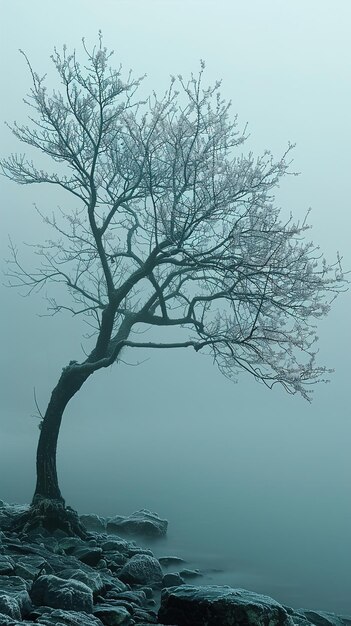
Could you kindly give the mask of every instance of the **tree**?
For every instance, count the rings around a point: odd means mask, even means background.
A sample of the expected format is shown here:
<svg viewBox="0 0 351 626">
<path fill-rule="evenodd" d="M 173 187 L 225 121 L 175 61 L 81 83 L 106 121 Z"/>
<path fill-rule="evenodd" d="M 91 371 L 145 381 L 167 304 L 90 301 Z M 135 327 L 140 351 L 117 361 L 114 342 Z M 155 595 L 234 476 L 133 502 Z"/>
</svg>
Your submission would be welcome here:
<svg viewBox="0 0 351 626">
<path fill-rule="evenodd" d="M 28 293 L 52 284 L 55 293 L 48 301 L 52 314 L 65 310 L 85 317 L 93 329 L 89 354 L 81 362 L 71 361 L 62 371 L 42 419 L 37 452 L 37 480 L 32 506 L 65 506 L 59 487 L 56 469 L 56 448 L 62 417 L 68 403 L 93 373 L 120 360 L 122 349 L 188 347 L 211 354 L 222 373 L 233 378 L 242 369 L 269 387 L 280 384 L 290 393 L 298 393 L 309 399 L 309 385 L 324 379 L 326 369 L 316 364 L 314 319 L 325 316 L 332 300 L 345 286 L 339 259 L 329 266 L 314 245 L 303 238 L 309 225 L 282 218 L 272 192 L 284 175 L 289 173 L 291 145 L 278 161 L 268 151 L 258 158 L 240 153 L 247 134 L 230 115 L 230 104 L 221 99 L 219 82 L 212 87 L 203 87 L 203 62 L 198 76 L 171 78 L 169 89 L 160 99 L 155 93 L 145 101 L 136 98 L 141 81 L 110 67 L 110 55 L 99 37 L 99 44 L 90 52 L 83 41 L 85 65 L 80 65 L 76 53 L 55 50 L 51 58 L 61 81 L 61 91 L 48 92 L 44 78 L 35 73 L 25 54 L 33 84 L 26 103 L 31 109 L 30 126 L 14 124 L 10 129 L 19 140 L 55 161 L 55 171 L 40 168 L 24 155 L 15 154 L 1 161 L 3 174 L 20 185 L 43 183 L 63 188 L 71 196 L 72 208 L 42 217 L 56 232 L 57 238 L 36 246 L 43 263 L 34 271 L 23 268 L 16 248 L 11 244 L 10 282 L 25 287 Z M 156 326 L 179 328 L 176 342 L 140 341 L 137 330 Z M 58 299 L 61 290 L 56 284 L 65 286 L 71 299 Z"/>
</svg>

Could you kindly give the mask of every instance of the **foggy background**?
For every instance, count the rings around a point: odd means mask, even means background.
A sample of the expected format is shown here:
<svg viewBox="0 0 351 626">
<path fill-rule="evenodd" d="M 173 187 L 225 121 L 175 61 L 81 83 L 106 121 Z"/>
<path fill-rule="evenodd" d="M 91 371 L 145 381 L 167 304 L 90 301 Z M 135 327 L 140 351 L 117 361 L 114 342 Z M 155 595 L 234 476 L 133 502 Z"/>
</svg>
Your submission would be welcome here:
<svg viewBox="0 0 351 626">
<path fill-rule="evenodd" d="M 119 365 L 91 377 L 66 411 L 60 436 L 58 461 L 61 488 L 67 503 L 81 511 L 105 515 L 126 514 L 143 507 L 156 511 L 170 522 L 168 543 L 154 549 L 164 553 L 176 552 L 200 567 L 224 569 L 211 582 L 248 588 L 269 594 L 285 604 L 351 613 L 350 384 L 350 292 L 336 300 L 327 319 L 319 324 L 320 363 L 336 369 L 329 384 L 316 387 L 312 405 L 277 388 L 270 392 L 243 373 L 236 386 L 224 378 L 210 360 L 191 351 L 125 352 L 124 358 L 133 363 L 149 359 L 138 367 Z M 105 46 L 116 50 L 112 62 L 147 78 L 142 89 L 160 92 L 167 86 L 170 74 L 198 72 L 200 57 L 206 61 L 205 82 L 223 78 L 222 95 L 231 100 L 242 127 L 248 121 L 250 136 L 245 148 L 259 155 L 268 147 L 278 159 L 290 142 L 296 142 L 293 167 L 301 176 L 284 178 L 276 196 L 284 211 L 303 218 L 310 205 L 312 230 L 307 234 L 332 261 L 339 249 L 346 269 L 351 268 L 350 240 L 351 50 L 350 36 L 351 6 L 349 0 L 239 1 L 162 0 L 39 1 L 1 0 L 1 120 L 25 122 L 28 110 L 22 101 L 30 87 L 30 75 L 18 48 L 25 50 L 38 74 L 49 73 L 51 85 L 56 79 L 49 58 L 54 45 L 80 48 L 83 35 L 89 46 L 97 42 L 98 29 L 102 28 Z M 82 359 L 82 333 L 87 331 L 78 319 L 64 314 L 53 318 L 37 316 L 46 312 L 46 304 L 40 295 L 26 299 L 1 285 L 1 314 L 0 499 L 29 503 L 34 487 L 35 450 L 38 433 L 33 387 L 42 411 L 62 369 L 72 359 Z M 32 205 L 34 201 L 44 213 L 70 201 L 65 195 L 41 185 L 20 187 L 1 178 L 1 267 L 4 271 L 9 233 L 30 264 L 33 252 L 21 244 L 40 241 L 48 235 Z M 1 156 L 24 149 L 1 123 Z"/>
</svg>

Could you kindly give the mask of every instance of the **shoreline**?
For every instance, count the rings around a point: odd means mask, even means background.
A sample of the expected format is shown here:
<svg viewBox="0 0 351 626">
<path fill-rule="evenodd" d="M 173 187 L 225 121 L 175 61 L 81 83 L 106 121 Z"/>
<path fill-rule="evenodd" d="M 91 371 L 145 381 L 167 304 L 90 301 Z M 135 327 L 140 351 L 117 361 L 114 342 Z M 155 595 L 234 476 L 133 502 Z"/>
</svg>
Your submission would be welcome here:
<svg viewBox="0 0 351 626">
<path fill-rule="evenodd" d="M 10 531 L 11 520 L 29 507 L 18 505 L 8 505 L 0 500 L 0 626 L 15 626 L 22 624 L 85 626 L 116 625 L 127 626 L 151 624 L 171 624 L 175 626 L 187 626 L 194 617 L 194 624 L 223 625 L 240 622 L 232 621 L 241 611 L 256 611 L 257 615 L 251 623 L 259 625 L 263 614 L 278 626 L 351 626 L 351 617 L 316 609 L 297 609 L 280 603 L 270 596 L 250 590 L 216 583 L 219 574 L 224 577 L 226 572 L 215 569 L 203 571 L 196 568 L 196 563 L 187 561 L 178 555 L 166 554 L 166 538 L 168 522 L 147 510 L 139 511 L 130 516 L 117 516 L 107 519 L 93 514 L 79 516 L 89 533 L 86 539 L 70 536 L 62 530 L 51 532 L 42 527 L 20 535 Z M 201 612 L 205 606 L 208 614 L 213 616 L 208 622 L 202 621 Z M 218 623 L 218 611 L 224 612 Z"/>
</svg>

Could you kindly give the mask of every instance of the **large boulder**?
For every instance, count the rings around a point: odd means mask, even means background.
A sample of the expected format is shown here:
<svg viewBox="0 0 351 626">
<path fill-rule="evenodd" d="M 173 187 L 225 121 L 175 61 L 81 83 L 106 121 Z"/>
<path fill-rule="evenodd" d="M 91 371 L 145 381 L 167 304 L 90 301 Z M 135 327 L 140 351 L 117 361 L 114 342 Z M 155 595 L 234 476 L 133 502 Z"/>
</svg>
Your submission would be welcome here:
<svg viewBox="0 0 351 626">
<path fill-rule="evenodd" d="M 145 509 L 143 509 L 128 516 L 124 516 L 118 515 L 112 518 L 108 518 L 106 529 L 108 533 L 119 533 L 133 535 L 141 535 L 155 537 L 166 536 L 168 524 L 167 520 L 162 519 L 155 513 L 153 513 Z"/>
<path fill-rule="evenodd" d="M 82 582 L 89 587 L 92 591 L 94 596 L 100 594 L 104 591 L 104 584 L 101 577 L 100 573 L 91 568 L 91 571 L 85 571 L 81 569 L 68 568 L 61 571 L 59 576 L 64 579 L 78 580 Z"/>
<path fill-rule="evenodd" d="M 19 620 L 30 612 L 32 606 L 25 581 L 17 576 L 1 576 L 0 595 L 0 612 L 13 618 Z"/>
<path fill-rule="evenodd" d="M 102 517 L 95 514 L 84 514 L 79 516 L 81 522 L 88 531 L 92 531 L 102 533 L 106 531 L 106 519 Z"/>
<path fill-rule="evenodd" d="M 179 626 L 193 626 L 197 624 L 206 624 L 206 626 L 233 626 L 233 624 L 258 626 L 294 626 L 293 620 L 282 606 L 272 598 L 242 589 L 234 589 L 228 586 L 212 586 L 196 587 L 187 585 L 162 590 L 161 605 L 158 615 L 159 622 L 166 625 L 175 624 Z"/>
<path fill-rule="evenodd" d="M 144 584 L 157 586 L 162 584 L 163 573 L 160 565 L 157 559 L 148 555 L 142 554 L 138 554 L 129 559 L 117 576 L 124 582 L 131 584 Z"/>
<path fill-rule="evenodd" d="M 16 562 L 15 571 L 16 575 L 23 579 L 32 581 L 41 574 L 49 574 L 53 572 L 52 568 L 46 560 L 42 557 L 38 555 L 25 555 L 14 558 Z"/>
<path fill-rule="evenodd" d="M 10 504 L 3 502 L 5 501 L 0 500 L 0 528 L 4 530 L 8 530 L 13 522 L 14 518 L 23 513 L 28 511 L 29 505 Z"/>
<path fill-rule="evenodd" d="M 44 575 L 37 578 L 34 582 L 30 591 L 30 595 L 33 603 L 39 606 L 44 605 L 49 607 L 62 609 L 68 611 L 82 611 L 88 613 L 92 613 L 93 607 L 93 594 L 91 589 L 81 581 L 72 579 L 66 580 L 53 575 Z"/>
</svg>

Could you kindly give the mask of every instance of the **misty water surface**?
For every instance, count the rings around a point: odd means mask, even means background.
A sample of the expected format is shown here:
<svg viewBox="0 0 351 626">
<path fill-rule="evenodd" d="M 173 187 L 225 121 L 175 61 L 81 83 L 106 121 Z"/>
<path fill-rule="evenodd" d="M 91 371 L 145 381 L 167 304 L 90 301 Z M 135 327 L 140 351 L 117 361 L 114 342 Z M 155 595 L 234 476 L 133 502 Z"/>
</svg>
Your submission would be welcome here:
<svg viewBox="0 0 351 626">
<path fill-rule="evenodd" d="M 222 572 L 209 572 L 195 583 L 229 584 L 265 593 L 288 605 L 350 613 L 350 521 L 348 420 L 343 418 L 332 384 L 319 390 L 313 409 L 306 402 L 279 392 L 273 393 L 244 378 L 237 386 L 222 377 L 208 360 L 189 354 L 158 355 L 138 367 L 116 366 L 104 376 L 98 374 L 74 400 L 64 419 L 59 447 L 59 468 L 63 493 L 68 503 L 82 512 L 94 512 L 102 515 L 127 514 L 142 507 L 153 510 L 169 520 L 168 538 L 151 546 L 157 555 L 174 554 L 184 557 L 190 566 Z M 1 493 L 5 500 L 29 501 L 33 487 L 36 426 L 35 418 L 22 419 L 22 436 L 18 438 L 18 417 L 12 416 L 12 424 L 2 442 Z M 333 411 L 339 415 L 337 429 L 333 424 Z M 14 456 L 22 460 L 14 463 Z"/>
</svg>

